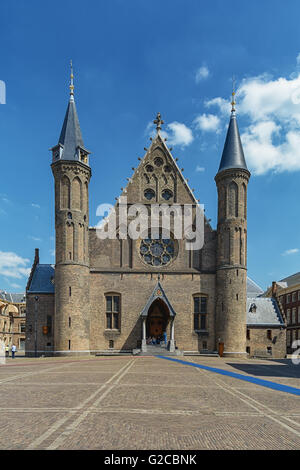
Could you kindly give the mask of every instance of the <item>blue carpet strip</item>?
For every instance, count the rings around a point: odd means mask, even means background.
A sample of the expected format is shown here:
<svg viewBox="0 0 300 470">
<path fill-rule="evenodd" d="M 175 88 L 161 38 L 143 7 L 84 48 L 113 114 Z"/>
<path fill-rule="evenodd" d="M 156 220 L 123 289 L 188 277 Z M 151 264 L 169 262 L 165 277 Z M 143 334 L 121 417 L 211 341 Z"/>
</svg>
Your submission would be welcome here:
<svg viewBox="0 0 300 470">
<path fill-rule="evenodd" d="M 171 361 L 194 367 L 212 372 L 226 376 L 227 376 L 248 382 L 275 390 L 284 392 L 299 396 L 300 396 L 300 389 L 281 384 L 253 377 L 254 376 L 248 376 L 236 373 L 221 369 L 202 365 L 181 360 L 169 357 L 159 355 L 155 357 L 157 357 Z"/>
</svg>

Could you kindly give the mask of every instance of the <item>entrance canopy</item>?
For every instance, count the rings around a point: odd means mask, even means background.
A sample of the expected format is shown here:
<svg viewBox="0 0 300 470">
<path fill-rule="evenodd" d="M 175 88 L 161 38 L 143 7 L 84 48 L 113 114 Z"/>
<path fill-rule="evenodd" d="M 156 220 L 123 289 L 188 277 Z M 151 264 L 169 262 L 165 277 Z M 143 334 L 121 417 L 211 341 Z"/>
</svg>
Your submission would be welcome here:
<svg viewBox="0 0 300 470">
<path fill-rule="evenodd" d="M 160 300 L 165 303 L 169 310 L 169 313 L 170 317 L 174 318 L 176 314 L 163 289 L 159 281 L 157 283 L 145 306 L 142 311 L 141 310 L 140 316 L 144 318 L 148 316 L 148 313 L 151 306 L 155 300 Z"/>
</svg>

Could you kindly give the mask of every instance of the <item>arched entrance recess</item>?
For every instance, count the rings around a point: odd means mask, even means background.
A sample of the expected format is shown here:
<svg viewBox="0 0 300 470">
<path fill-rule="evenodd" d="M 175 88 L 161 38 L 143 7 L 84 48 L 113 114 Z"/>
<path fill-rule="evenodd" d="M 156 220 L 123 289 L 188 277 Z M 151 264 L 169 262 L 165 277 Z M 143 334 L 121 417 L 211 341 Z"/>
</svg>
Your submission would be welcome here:
<svg viewBox="0 0 300 470">
<path fill-rule="evenodd" d="M 165 330 L 169 329 L 169 334 L 168 349 L 171 351 L 175 351 L 174 331 L 174 322 L 176 314 L 163 289 L 159 281 L 155 287 L 146 304 L 140 314 L 142 318 L 142 351 L 147 352 L 147 338 L 151 337 L 158 338 L 162 336 Z"/>
<path fill-rule="evenodd" d="M 156 299 L 152 304 L 149 309 L 146 324 L 146 337 L 160 338 L 167 329 L 168 324 L 170 319 L 169 309 L 162 299 Z"/>
</svg>

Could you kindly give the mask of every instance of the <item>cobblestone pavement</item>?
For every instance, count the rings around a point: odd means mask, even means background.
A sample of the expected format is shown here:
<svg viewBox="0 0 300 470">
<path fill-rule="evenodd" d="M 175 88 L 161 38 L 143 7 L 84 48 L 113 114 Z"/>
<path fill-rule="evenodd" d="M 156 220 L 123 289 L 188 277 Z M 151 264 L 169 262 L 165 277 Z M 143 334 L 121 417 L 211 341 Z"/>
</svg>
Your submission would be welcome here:
<svg viewBox="0 0 300 470">
<path fill-rule="evenodd" d="M 109 450 L 134 449 L 138 450 L 239 449 L 300 449 L 300 397 L 208 371 L 155 357 L 128 357 L 70 358 L 24 358 L 8 359 L 6 365 L 0 366 L 0 449 L 104 449 Z M 300 388 L 300 366 L 293 365 L 289 360 L 278 361 L 248 360 L 184 356 L 185 361 L 197 363 Z"/>
</svg>

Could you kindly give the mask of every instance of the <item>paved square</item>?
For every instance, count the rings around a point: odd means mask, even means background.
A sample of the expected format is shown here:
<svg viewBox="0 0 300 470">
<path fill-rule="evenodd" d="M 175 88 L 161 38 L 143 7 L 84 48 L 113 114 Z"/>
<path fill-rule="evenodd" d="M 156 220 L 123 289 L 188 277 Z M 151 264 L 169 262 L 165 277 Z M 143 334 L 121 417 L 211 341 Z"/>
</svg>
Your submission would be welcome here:
<svg viewBox="0 0 300 470">
<path fill-rule="evenodd" d="M 9 359 L 6 365 L 0 367 L 0 395 L 3 406 L 0 410 L 0 449 L 107 449 L 111 450 L 132 449 L 142 450 L 153 449 L 161 450 L 216 449 L 300 449 L 300 396 L 275 390 L 210 371 L 156 357 L 126 357 L 72 358 L 23 358 Z M 300 366 L 295 366 L 289 360 L 279 361 L 245 360 L 187 356 L 183 358 L 186 362 L 219 369 L 300 389 Z"/>
</svg>

